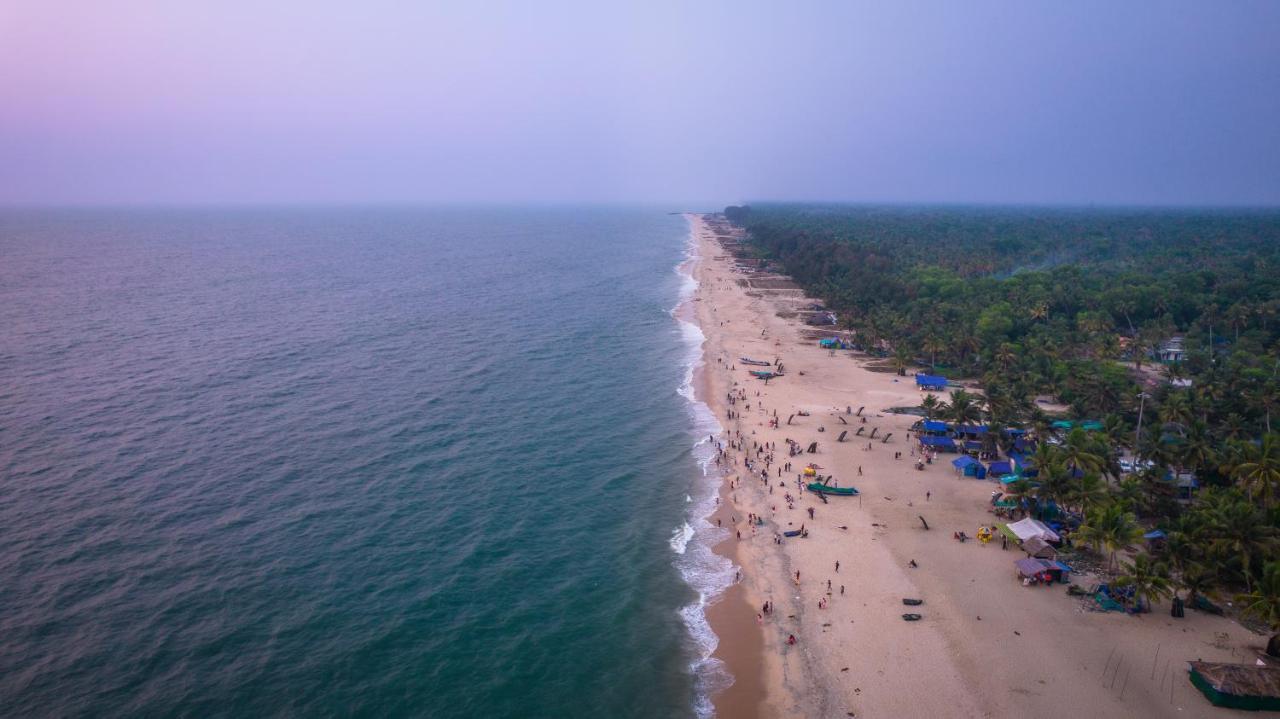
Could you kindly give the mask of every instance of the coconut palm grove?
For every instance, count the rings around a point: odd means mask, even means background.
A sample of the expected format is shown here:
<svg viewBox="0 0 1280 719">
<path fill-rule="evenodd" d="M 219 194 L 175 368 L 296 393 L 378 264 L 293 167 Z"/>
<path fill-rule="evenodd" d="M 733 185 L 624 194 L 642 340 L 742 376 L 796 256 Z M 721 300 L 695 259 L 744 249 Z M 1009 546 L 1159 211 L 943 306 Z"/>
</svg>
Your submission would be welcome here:
<svg viewBox="0 0 1280 719">
<path fill-rule="evenodd" d="M 1271 210 L 964 208 L 771 204 L 728 207 L 725 215 L 748 233 L 745 251 L 795 279 L 810 295 L 822 298 L 855 348 L 884 358 L 884 366 L 904 376 L 911 370 L 946 378 L 950 394 L 925 394 L 917 413 L 961 425 L 983 422 L 982 449 L 997 452 L 1026 451 L 1017 476 L 1005 485 L 1004 500 L 1020 514 L 1061 516 L 1076 551 L 1092 555 L 1137 608 L 1166 597 L 1199 610 L 1239 612 L 1241 619 L 1280 629 L 1280 435 L 1273 426 L 1280 401 L 1280 213 Z M 1268 652 L 1280 654 L 1280 643 L 1273 635 Z"/>
</svg>

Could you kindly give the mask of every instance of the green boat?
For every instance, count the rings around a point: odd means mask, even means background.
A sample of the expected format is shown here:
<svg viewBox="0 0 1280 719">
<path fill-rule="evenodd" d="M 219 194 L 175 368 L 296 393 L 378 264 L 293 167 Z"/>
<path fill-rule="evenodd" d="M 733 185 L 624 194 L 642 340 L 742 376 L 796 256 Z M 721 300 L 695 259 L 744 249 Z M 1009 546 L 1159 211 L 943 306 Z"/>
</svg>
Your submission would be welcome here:
<svg viewBox="0 0 1280 719">
<path fill-rule="evenodd" d="M 1280 668 L 1194 661 L 1189 663 L 1190 680 L 1215 706 L 1256 711 L 1280 711 Z"/>
<path fill-rule="evenodd" d="M 849 487 L 833 487 L 820 483 L 815 482 L 807 485 L 807 489 L 812 492 L 819 493 L 842 496 L 854 496 L 858 494 L 857 488 Z"/>
</svg>

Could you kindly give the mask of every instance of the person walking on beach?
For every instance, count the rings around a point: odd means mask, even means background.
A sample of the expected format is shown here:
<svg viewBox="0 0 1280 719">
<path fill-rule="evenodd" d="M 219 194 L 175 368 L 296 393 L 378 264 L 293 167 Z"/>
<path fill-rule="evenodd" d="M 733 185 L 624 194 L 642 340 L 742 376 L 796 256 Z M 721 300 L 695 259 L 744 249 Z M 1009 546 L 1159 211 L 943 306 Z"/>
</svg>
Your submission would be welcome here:
<svg viewBox="0 0 1280 719">
<path fill-rule="evenodd" d="M 834 564 L 835 572 L 838 573 L 840 568 L 840 563 L 837 559 Z"/>
<path fill-rule="evenodd" d="M 927 502 L 930 501 L 931 495 L 931 491 L 927 491 L 926 494 L 926 500 Z"/>
</svg>

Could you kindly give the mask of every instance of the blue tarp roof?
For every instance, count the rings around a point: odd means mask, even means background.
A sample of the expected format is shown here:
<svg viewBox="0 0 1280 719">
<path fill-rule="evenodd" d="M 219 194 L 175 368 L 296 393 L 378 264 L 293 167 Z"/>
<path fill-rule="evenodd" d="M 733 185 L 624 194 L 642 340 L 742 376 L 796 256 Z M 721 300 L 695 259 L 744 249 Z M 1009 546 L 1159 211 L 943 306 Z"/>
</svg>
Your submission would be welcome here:
<svg viewBox="0 0 1280 719">
<path fill-rule="evenodd" d="M 988 427 L 985 425 L 958 425 L 956 428 L 957 431 L 966 434 L 970 434 L 979 435 L 984 434 L 988 431 Z"/>
<path fill-rule="evenodd" d="M 923 445 L 955 449 L 955 444 L 952 439 L 945 437 L 924 436 L 919 438 L 919 440 Z"/>
<path fill-rule="evenodd" d="M 947 423 L 935 420 L 925 420 L 922 425 L 923 429 L 926 431 L 945 431 L 950 427 Z"/>
<path fill-rule="evenodd" d="M 990 473 L 997 474 L 1012 474 L 1013 471 L 1011 463 L 1004 461 L 998 461 L 990 464 L 988 468 Z"/>
<path fill-rule="evenodd" d="M 949 381 L 945 377 L 922 374 L 916 374 L 916 383 L 920 386 L 938 386 L 945 387 Z"/>
<path fill-rule="evenodd" d="M 981 450 L 982 446 L 982 442 L 975 440 L 966 440 L 964 443 L 966 450 Z"/>
<path fill-rule="evenodd" d="M 1146 533 L 1143 535 L 1145 539 L 1151 540 L 1152 539 L 1161 539 L 1166 538 L 1166 534 L 1161 530 L 1157 529 Z"/>
<path fill-rule="evenodd" d="M 1002 432 L 1009 435 L 1014 436 L 1022 435 L 1026 433 L 1026 430 L 1022 429 L 1012 428 L 1006 428 L 1002 430 Z"/>
<path fill-rule="evenodd" d="M 975 465 L 980 465 L 980 463 L 972 457 L 968 455 L 965 455 L 951 461 L 954 466 L 959 469 L 963 469 Z"/>
</svg>

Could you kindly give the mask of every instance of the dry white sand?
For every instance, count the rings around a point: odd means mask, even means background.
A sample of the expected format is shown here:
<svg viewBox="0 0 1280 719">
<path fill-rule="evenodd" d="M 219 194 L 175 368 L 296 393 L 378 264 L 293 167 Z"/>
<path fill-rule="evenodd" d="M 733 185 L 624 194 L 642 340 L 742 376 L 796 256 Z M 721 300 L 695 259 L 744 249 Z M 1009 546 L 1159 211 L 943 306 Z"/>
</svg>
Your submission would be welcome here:
<svg viewBox="0 0 1280 719">
<path fill-rule="evenodd" d="M 958 477 L 946 455 L 922 472 L 914 469 L 907 432 L 916 417 L 884 413 L 885 408 L 917 405 L 921 398 L 911 378 L 870 371 L 847 352 L 832 353 L 803 338 L 804 324 L 777 316 L 779 309 L 794 305 L 796 295 L 741 286 L 744 276 L 698 215 L 689 216 L 700 250 L 696 311 L 706 336 L 704 393 L 727 430 L 742 433 L 747 451 L 732 452 L 731 477 L 740 478 L 720 516 L 736 516 L 743 539 L 729 541 L 743 568 L 743 591 L 752 609 L 771 599 L 777 609 L 764 621 L 762 650 L 757 648 L 764 698 L 754 709 L 762 716 L 839 716 L 1144 717 L 1225 715 L 1231 712 L 1214 708 L 1186 680 L 1186 660 L 1251 662 L 1265 639 L 1226 619 L 1188 611 L 1185 619 L 1170 619 L 1167 603 L 1140 617 L 1088 611 L 1060 585 L 1024 588 L 1014 577 L 1013 561 L 1026 555 L 1013 548 L 953 541 L 952 533 L 996 521 L 988 510 L 993 483 Z M 860 498 L 831 497 L 827 505 L 806 491 L 789 510 L 782 493 L 794 494 L 798 469 L 811 460 L 862 494 Z M 754 441 L 776 443 L 772 494 L 741 464 Z M 761 631 L 752 613 L 729 611 L 711 615 L 721 636 Z M 889 443 L 855 438 L 836 444 L 840 431 L 865 426 L 844 411 L 864 406 L 870 429 L 894 433 Z M 739 357 L 784 361 L 787 376 L 766 384 L 751 377 Z M 792 457 L 793 471 L 777 477 L 777 467 L 788 460 L 784 438 L 820 443 L 817 454 Z M 727 420 L 727 393 L 745 389 L 750 410 L 737 403 L 740 419 Z M 811 535 L 774 544 L 773 533 L 803 525 Z M 753 537 L 744 517 L 754 511 L 768 522 Z M 740 704 L 717 702 L 722 716 L 747 714 Z M 923 615 L 923 621 L 905 622 L 900 616 L 909 610 Z M 801 408 L 811 413 L 786 426 L 787 417 Z M 924 599 L 921 607 L 902 606 L 904 596 Z M 1088 587 L 1094 577 L 1074 575 L 1073 581 Z M 781 422 L 777 430 L 766 425 L 775 410 Z M 725 642 L 721 652 L 753 643 Z M 916 515 L 924 515 L 933 530 L 925 532 Z M 830 597 L 827 609 L 817 608 L 822 597 Z"/>
</svg>

